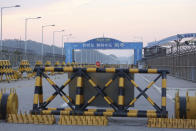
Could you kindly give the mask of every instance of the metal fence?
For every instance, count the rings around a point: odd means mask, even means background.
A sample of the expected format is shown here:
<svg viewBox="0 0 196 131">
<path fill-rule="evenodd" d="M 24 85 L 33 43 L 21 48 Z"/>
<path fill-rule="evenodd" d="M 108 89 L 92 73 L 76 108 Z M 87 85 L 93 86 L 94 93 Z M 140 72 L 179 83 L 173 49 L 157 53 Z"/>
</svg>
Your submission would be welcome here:
<svg viewBox="0 0 196 131">
<path fill-rule="evenodd" d="M 11 63 L 12 67 L 18 67 L 21 61 L 24 60 L 24 59 L 29 61 L 30 65 L 33 67 L 35 64 L 37 60 L 42 60 L 42 56 L 41 55 L 37 53 L 32 50 L 30 50 L 28 49 L 26 54 L 25 56 L 24 49 L 18 48 L 8 47 L 10 48 L 3 46 L 3 50 L 1 51 L 0 52 L 0 60 L 9 60 Z M 54 55 L 51 53 L 45 53 L 43 57 L 43 63 L 44 63 L 49 60 L 50 61 L 53 63 L 57 62 L 55 61 L 59 61 L 61 62 L 65 60 L 65 56 L 60 54 L 54 54 Z"/>
<path fill-rule="evenodd" d="M 170 71 L 170 75 L 175 76 L 173 77 L 181 78 L 186 80 L 190 80 L 191 81 L 196 82 L 196 51 L 191 51 L 193 52 L 188 52 L 181 54 L 175 54 L 161 57 L 147 58 L 142 61 L 148 66 L 148 67 L 162 69 L 166 69 Z"/>
</svg>

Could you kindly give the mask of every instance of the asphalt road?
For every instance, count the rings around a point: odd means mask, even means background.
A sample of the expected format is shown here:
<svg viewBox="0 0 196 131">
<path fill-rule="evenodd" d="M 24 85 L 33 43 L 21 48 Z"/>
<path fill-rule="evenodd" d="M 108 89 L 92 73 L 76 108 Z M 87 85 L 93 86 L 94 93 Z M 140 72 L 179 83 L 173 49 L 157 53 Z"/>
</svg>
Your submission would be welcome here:
<svg viewBox="0 0 196 131">
<path fill-rule="evenodd" d="M 183 129 L 165 129 L 153 128 L 149 128 L 146 126 L 147 122 L 147 118 L 116 118 L 112 117 L 110 118 L 109 119 L 109 125 L 107 126 L 64 126 L 56 124 L 54 125 L 44 125 L 22 124 L 12 124 L 6 123 L 2 121 L 0 123 L 0 131 L 26 131 L 24 130 L 31 131 L 39 130 L 44 131 L 52 131 L 56 130 L 60 131 L 68 130 L 70 131 L 72 130 L 87 131 L 85 130 L 94 131 L 100 130 L 107 131 L 121 130 L 126 131 L 141 131 L 139 130 L 147 131 L 160 130 L 158 131 L 179 130 L 185 130 Z M 10 88 L 15 88 L 19 97 L 19 110 L 22 112 L 27 112 L 32 109 L 33 99 L 34 85 L 35 81 L 32 77 L 30 80 L 25 79 L 9 83 L 5 82 L 1 82 L 0 85 L 0 89 L 3 88 L 9 89 Z M 161 97 L 159 89 L 160 87 L 160 81 L 158 81 L 156 85 L 151 88 L 147 91 L 147 93 L 160 107 L 161 101 Z M 157 75 L 152 75 L 148 76 L 144 74 L 139 74 L 135 76 L 135 80 L 138 85 L 143 88 L 147 86 L 148 82 L 148 81 L 153 80 L 156 76 Z M 143 96 L 136 101 L 134 109 L 153 109 L 153 108 Z M 44 97 L 45 99 L 49 97 L 54 91 L 54 89 L 45 81 L 47 80 L 43 80 L 43 87 Z M 184 82 L 178 79 L 172 77 L 169 77 L 168 83 L 168 89 L 172 88 L 177 89 L 179 88 L 180 82 L 184 83 Z M 167 97 L 167 108 L 169 115 L 170 116 L 174 115 L 174 104 L 172 100 L 174 96 L 172 95 Z M 66 81 L 68 75 L 64 74 L 60 74 L 62 75 L 51 76 L 52 79 L 59 85 Z M 55 99 L 49 106 L 54 107 L 61 107 L 64 103 L 62 99 L 58 96 Z M 185 84 L 189 86 L 191 86 L 186 90 L 194 88 L 194 85 L 196 85 L 189 82 Z M 136 89 L 135 91 L 135 96 L 139 93 Z M 180 88 L 184 89 L 183 91 L 184 93 L 185 88 L 180 86 Z M 67 88 L 63 91 L 68 92 Z M 169 94 L 170 90 L 167 90 L 168 94 Z M 175 80 L 176 79 L 176 84 L 174 80 Z M 169 80 L 172 79 L 172 81 Z"/>
</svg>

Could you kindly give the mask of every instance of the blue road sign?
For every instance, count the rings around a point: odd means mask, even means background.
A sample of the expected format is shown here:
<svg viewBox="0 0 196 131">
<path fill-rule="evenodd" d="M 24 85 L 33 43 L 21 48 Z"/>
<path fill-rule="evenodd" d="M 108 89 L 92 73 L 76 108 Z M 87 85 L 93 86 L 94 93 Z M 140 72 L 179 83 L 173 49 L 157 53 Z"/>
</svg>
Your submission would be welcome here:
<svg viewBox="0 0 196 131">
<path fill-rule="evenodd" d="M 96 39 L 92 39 L 85 42 L 68 42 L 64 43 L 65 52 L 66 56 L 66 63 L 71 63 L 72 61 L 72 50 L 77 49 L 133 49 L 134 51 L 134 64 L 138 63 L 137 62 L 137 61 L 142 59 L 142 53 L 143 43 L 141 42 L 122 42 L 118 40 L 110 38 L 94 38 Z"/>
</svg>

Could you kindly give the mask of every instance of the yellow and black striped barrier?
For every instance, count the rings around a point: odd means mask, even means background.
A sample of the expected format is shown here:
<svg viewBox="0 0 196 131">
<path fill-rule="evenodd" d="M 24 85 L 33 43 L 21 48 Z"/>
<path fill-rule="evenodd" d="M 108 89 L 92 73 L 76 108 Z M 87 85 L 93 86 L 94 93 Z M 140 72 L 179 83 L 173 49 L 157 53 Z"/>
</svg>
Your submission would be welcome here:
<svg viewBox="0 0 196 131">
<path fill-rule="evenodd" d="M 60 62 L 58 61 L 56 61 L 54 65 L 55 68 L 62 68 L 62 66 Z M 59 74 L 64 72 L 53 72 Z"/>
<path fill-rule="evenodd" d="M 162 114 L 161 116 L 160 112 L 153 110 L 135 110 L 119 111 L 119 112 L 112 109 L 86 109 L 81 111 L 79 110 L 74 110 L 70 108 L 71 109 L 64 109 L 52 108 L 54 109 L 47 108 L 49 109 L 38 111 L 40 110 L 34 111 L 31 112 L 34 114 L 40 114 L 51 115 L 49 114 L 58 115 L 75 115 L 80 116 L 78 115 L 87 116 L 99 116 L 116 117 L 140 117 L 157 118 L 162 117 Z"/>
<path fill-rule="evenodd" d="M 150 69 L 140 69 L 128 68 L 124 69 L 118 68 L 94 68 L 96 67 L 88 68 L 83 68 L 77 67 L 75 68 L 70 66 L 70 67 L 59 68 L 51 67 L 35 67 L 35 69 L 33 70 L 37 71 L 38 69 L 42 71 L 53 72 L 76 72 L 80 70 L 84 72 L 88 72 L 88 73 L 92 72 L 103 73 L 116 73 L 122 71 L 126 73 L 140 73 L 155 74 L 160 74 L 164 73 L 166 74 L 170 73 L 166 70 Z"/>
<path fill-rule="evenodd" d="M 182 119 L 196 119 L 196 96 L 190 96 L 189 97 L 188 92 L 186 92 L 186 96 L 179 96 L 179 90 L 176 94 L 175 99 L 175 118 Z"/>
<path fill-rule="evenodd" d="M 73 62 L 71 63 L 67 63 L 67 64 L 63 61 L 61 65 L 62 68 L 65 67 L 82 68 L 133 68 L 134 66 L 133 65 L 123 64 L 102 64 L 98 67 L 96 64 L 92 64 L 80 63 Z"/>
<path fill-rule="evenodd" d="M 56 61 L 54 65 L 55 68 L 62 68 L 62 66 L 59 61 Z M 52 75 L 63 73 L 64 72 L 57 72 L 53 71 L 55 72 L 51 72 L 51 76 Z"/>
<path fill-rule="evenodd" d="M 166 109 L 166 76 L 169 72 L 167 70 L 149 69 L 140 69 L 126 68 L 128 69 L 120 68 L 77 68 L 69 66 L 70 67 L 57 68 L 59 67 L 40 67 L 33 69 L 37 72 L 36 79 L 34 98 L 32 114 L 43 114 L 50 115 L 48 114 L 57 115 L 72 115 L 95 116 L 106 116 L 127 117 L 147 117 L 152 118 L 161 117 L 166 118 L 168 113 Z M 130 77 L 129 73 L 142 73 L 159 74 L 153 81 L 149 83 L 145 89 L 140 88 L 134 80 Z M 162 96 L 161 104 L 156 104 L 149 95 L 146 94 L 146 91 L 160 78 L 162 78 L 162 93 L 161 98 Z M 73 72 L 71 77 L 61 86 L 58 86 L 54 81 L 49 78 L 45 72 Z M 104 87 L 100 87 L 99 84 L 94 81 L 88 73 L 92 72 L 103 73 L 115 73 L 114 77 L 105 83 Z M 130 85 L 132 85 L 141 93 L 132 100 L 131 98 L 128 104 L 125 104 L 125 90 L 124 85 L 125 79 L 129 81 Z M 155 110 L 128 110 L 142 95 L 149 103 L 153 106 Z M 118 78 L 118 85 L 119 91 L 118 89 L 117 103 L 108 96 L 104 91 L 106 89 L 110 86 L 113 81 Z M 86 109 L 98 96 L 101 96 L 106 103 L 112 108 L 110 109 Z M 68 104 L 69 110 L 65 109 L 55 108 L 47 108 L 48 104 L 52 102 L 57 95 L 60 95 L 63 100 Z M 63 90 L 75 77 L 77 80 L 75 101 L 72 100 Z M 55 91 L 50 97 L 46 99 L 46 101 L 43 100 L 42 77 L 46 79 Z M 91 99 L 86 100 L 85 101 L 83 91 L 85 87 L 82 83 L 84 79 L 88 81 L 92 88 L 94 88 L 98 93 L 89 98 Z"/>
<path fill-rule="evenodd" d="M 55 68 L 61 68 L 61 65 L 59 61 L 56 61 L 54 65 Z"/>
<path fill-rule="evenodd" d="M 35 69 L 37 67 L 42 67 L 43 65 L 42 61 L 36 61 L 35 65 Z"/>
<path fill-rule="evenodd" d="M 6 93 L 6 89 L 2 90 L 4 89 L 1 89 L 0 94 L 0 119 L 6 120 L 4 119 L 6 119 L 8 114 L 17 113 L 18 111 L 18 97 L 16 93 L 16 90 L 14 89 L 10 89 L 10 93 Z"/>
<path fill-rule="evenodd" d="M 12 68 L 12 67 L 9 60 L 0 60 L 0 78 L 1 76 L 0 81 L 1 81 L 5 80 L 9 82 L 9 81 L 13 80 L 17 80 L 18 79 L 17 74 Z M 5 76 L 5 79 L 2 78 Z"/>
<path fill-rule="evenodd" d="M 56 120 L 54 116 L 52 115 L 34 115 L 23 113 L 25 114 L 19 113 L 21 114 L 9 114 L 8 117 L 7 122 L 10 123 L 25 124 L 38 124 L 51 125 L 57 122 L 56 121 Z"/>
<path fill-rule="evenodd" d="M 60 115 L 59 121 L 58 124 L 61 125 L 83 125 L 98 126 L 106 126 L 108 125 L 108 121 L 107 117 L 103 116 L 76 116 L 64 115 Z"/>
<path fill-rule="evenodd" d="M 22 77 L 23 73 L 25 73 L 26 71 L 27 75 L 28 80 L 31 76 L 32 77 L 33 74 L 31 73 L 33 73 L 32 68 L 31 68 L 29 63 L 28 60 L 22 60 L 20 63 L 19 69 L 18 70 L 21 74 L 21 79 L 23 76 Z"/>
<path fill-rule="evenodd" d="M 147 126 L 151 128 L 174 128 L 189 129 L 196 129 L 196 119 L 184 119 L 168 118 L 149 118 L 148 121 Z"/>
<path fill-rule="evenodd" d="M 36 61 L 33 72 L 33 76 L 37 75 L 36 74 L 36 73 L 35 69 L 38 68 L 43 67 L 43 65 L 42 61 L 38 61 L 40 60 Z"/>
<path fill-rule="evenodd" d="M 76 91 L 77 93 L 75 97 L 76 97 L 75 108 L 78 109 L 79 109 L 83 106 L 84 102 L 84 97 L 82 83 L 82 78 L 81 73 L 77 78 L 77 84 Z"/>
<path fill-rule="evenodd" d="M 51 66 L 51 61 L 46 61 L 45 66 L 46 67 L 51 67 L 52 65 Z M 49 75 L 53 75 L 55 73 L 52 72 L 48 73 L 50 72 L 45 72 Z"/>
<path fill-rule="evenodd" d="M 63 61 L 61 64 L 61 66 L 62 68 L 66 66 L 66 63 Z"/>
<path fill-rule="evenodd" d="M 45 66 L 46 67 L 50 67 L 51 65 L 51 61 L 46 61 Z"/>
<path fill-rule="evenodd" d="M 196 129 L 196 96 L 189 96 L 187 91 L 186 96 L 179 96 L 179 90 L 176 94 L 175 99 L 175 118 L 149 118 L 147 123 L 148 127 L 153 128 L 173 128 L 190 129 Z M 162 106 L 163 107 L 165 108 L 164 103 L 165 105 L 165 100 L 163 101 L 165 98 L 162 99 L 163 103 Z M 166 87 L 165 85 L 165 81 L 164 79 L 162 83 L 164 88 Z"/>
</svg>

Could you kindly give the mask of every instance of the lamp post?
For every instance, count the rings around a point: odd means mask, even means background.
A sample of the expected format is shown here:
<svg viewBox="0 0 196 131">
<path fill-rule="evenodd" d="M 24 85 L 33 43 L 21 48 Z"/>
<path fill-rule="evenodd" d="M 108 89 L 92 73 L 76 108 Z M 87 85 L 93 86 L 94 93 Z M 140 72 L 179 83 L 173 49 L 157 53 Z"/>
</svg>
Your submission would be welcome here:
<svg viewBox="0 0 196 131">
<path fill-rule="evenodd" d="M 60 32 L 64 32 L 64 30 L 60 30 L 56 31 L 53 31 L 53 58 L 54 56 L 54 51 L 55 39 L 55 33 Z"/>
<path fill-rule="evenodd" d="M 25 56 L 26 58 L 27 46 L 27 28 L 28 20 L 33 19 L 39 19 L 43 17 L 33 17 L 31 18 L 25 18 Z"/>
<path fill-rule="evenodd" d="M 7 8 L 20 7 L 20 5 L 15 5 L 15 6 L 1 7 L 1 42 L 0 47 L 1 45 L 1 50 L 2 52 L 3 46 L 2 48 L 3 44 L 3 9 Z"/>
<path fill-rule="evenodd" d="M 42 28 L 42 46 L 41 51 L 42 57 L 42 61 L 43 63 L 44 50 L 44 28 L 47 27 L 56 26 L 53 24 L 51 25 L 43 25 Z"/>
<path fill-rule="evenodd" d="M 64 43 L 64 37 L 66 37 L 68 42 L 68 36 L 69 37 L 73 36 L 71 35 L 73 34 L 68 34 L 66 35 L 62 35 L 62 55 L 63 57 L 63 53 L 64 45 L 63 47 Z"/>
</svg>

